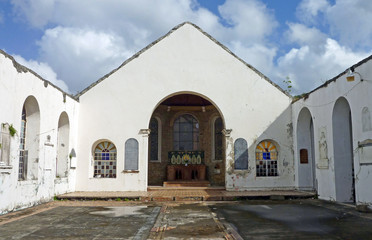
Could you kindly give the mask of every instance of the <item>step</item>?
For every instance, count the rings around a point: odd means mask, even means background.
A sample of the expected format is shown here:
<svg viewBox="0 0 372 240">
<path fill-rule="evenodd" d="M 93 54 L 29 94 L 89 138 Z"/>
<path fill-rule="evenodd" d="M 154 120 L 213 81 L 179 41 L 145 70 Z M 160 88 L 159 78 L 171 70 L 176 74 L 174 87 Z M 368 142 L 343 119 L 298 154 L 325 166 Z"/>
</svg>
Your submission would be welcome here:
<svg viewBox="0 0 372 240">
<path fill-rule="evenodd" d="M 208 181 L 165 181 L 163 184 L 164 187 L 208 187 L 210 186 L 210 182 Z"/>
</svg>

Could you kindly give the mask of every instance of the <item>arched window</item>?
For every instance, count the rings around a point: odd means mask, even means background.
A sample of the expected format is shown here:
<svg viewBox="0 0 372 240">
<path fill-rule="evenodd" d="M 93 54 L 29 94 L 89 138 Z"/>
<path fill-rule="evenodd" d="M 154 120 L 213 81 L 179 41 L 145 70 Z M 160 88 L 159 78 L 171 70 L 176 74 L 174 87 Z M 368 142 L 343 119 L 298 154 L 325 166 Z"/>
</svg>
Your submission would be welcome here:
<svg viewBox="0 0 372 240">
<path fill-rule="evenodd" d="M 20 150 L 19 159 L 19 164 L 18 179 L 20 180 L 24 180 L 26 179 L 27 167 L 27 151 L 25 148 L 26 134 L 27 120 L 26 115 L 26 111 L 25 106 L 23 106 L 22 111 L 21 124 L 20 135 L 19 140 L 20 138 L 20 143 L 19 152 Z"/>
<path fill-rule="evenodd" d="M 149 154 L 150 152 L 149 160 L 152 161 L 160 161 L 161 159 L 160 155 L 161 143 L 160 145 L 161 140 L 160 135 L 161 137 L 161 123 L 159 118 L 153 117 L 150 121 L 150 127 L 149 125 L 150 130 L 149 141 Z"/>
<path fill-rule="evenodd" d="M 39 161 L 39 154 L 40 132 L 40 115 L 39 106 L 37 101 L 35 97 L 30 96 L 25 100 L 22 110 L 20 134 L 19 159 L 19 163 L 18 178 L 20 180 L 32 179 L 33 180 L 38 179 Z"/>
<path fill-rule="evenodd" d="M 213 159 L 216 160 L 222 160 L 223 158 L 223 133 L 222 135 L 223 125 L 222 119 L 221 117 L 217 117 L 214 121 L 213 126 Z"/>
<path fill-rule="evenodd" d="M 277 149 L 274 143 L 268 140 L 265 140 L 260 143 L 256 148 L 256 176 L 259 177 L 274 176 L 278 176 L 278 167 L 277 160 L 278 154 Z"/>
<path fill-rule="evenodd" d="M 173 128 L 173 149 L 176 151 L 189 151 L 198 150 L 199 148 L 199 124 L 197 120 L 191 115 L 187 114 L 179 116 L 176 120 L 175 120 Z"/>
<path fill-rule="evenodd" d="M 94 150 L 94 177 L 101 178 L 116 178 L 116 166 L 117 152 L 116 148 L 114 144 L 108 141 L 103 141 L 96 146 Z"/>
</svg>

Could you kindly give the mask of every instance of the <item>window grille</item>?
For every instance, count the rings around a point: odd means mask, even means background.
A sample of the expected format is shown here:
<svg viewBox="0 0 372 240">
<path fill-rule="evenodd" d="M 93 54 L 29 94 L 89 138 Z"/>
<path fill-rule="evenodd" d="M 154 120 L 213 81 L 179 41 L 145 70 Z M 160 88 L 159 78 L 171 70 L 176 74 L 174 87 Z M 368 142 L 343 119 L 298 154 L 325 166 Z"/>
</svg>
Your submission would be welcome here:
<svg viewBox="0 0 372 240">
<path fill-rule="evenodd" d="M 26 150 L 20 150 L 19 163 L 18 179 L 21 180 L 26 180 L 27 169 L 28 155 L 28 151 Z"/>
<path fill-rule="evenodd" d="M 222 135 L 223 125 L 222 118 L 219 117 L 215 120 L 214 125 L 214 159 L 217 160 L 222 160 L 223 158 L 223 133 Z"/>
<path fill-rule="evenodd" d="M 199 150 L 199 124 L 197 120 L 191 115 L 187 114 L 183 115 L 182 115 L 175 120 L 173 128 L 173 137 L 174 135 L 173 144 L 173 149 L 176 151 L 192 151 Z"/>
<path fill-rule="evenodd" d="M 150 134 L 149 138 L 150 144 L 149 142 L 150 150 L 150 161 L 156 161 L 160 160 L 159 157 L 159 123 L 157 119 L 155 118 L 151 118 L 150 123 Z"/>
<path fill-rule="evenodd" d="M 21 180 L 25 180 L 26 178 L 27 168 L 28 156 L 28 152 L 29 151 L 25 150 L 26 146 L 26 131 L 27 123 L 26 110 L 24 106 L 23 105 L 22 114 L 21 125 L 20 134 L 19 139 L 20 137 L 19 158 L 19 164 L 18 179 Z"/>
</svg>

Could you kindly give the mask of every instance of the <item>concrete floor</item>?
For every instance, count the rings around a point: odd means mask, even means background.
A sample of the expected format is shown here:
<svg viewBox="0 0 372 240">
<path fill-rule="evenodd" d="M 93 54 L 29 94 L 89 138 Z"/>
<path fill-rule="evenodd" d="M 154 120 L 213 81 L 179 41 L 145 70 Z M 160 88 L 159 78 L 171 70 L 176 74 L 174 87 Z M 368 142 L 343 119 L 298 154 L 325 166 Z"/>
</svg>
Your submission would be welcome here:
<svg viewBox="0 0 372 240">
<path fill-rule="evenodd" d="M 354 207 L 309 199 L 300 200 L 273 201 L 265 200 L 255 201 L 215 202 L 158 202 L 94 201 L 57 201 L 31 208 L 0 216 L 0 239 L 372 239 L 372 214 L 356 212 Z"/>
</svg>

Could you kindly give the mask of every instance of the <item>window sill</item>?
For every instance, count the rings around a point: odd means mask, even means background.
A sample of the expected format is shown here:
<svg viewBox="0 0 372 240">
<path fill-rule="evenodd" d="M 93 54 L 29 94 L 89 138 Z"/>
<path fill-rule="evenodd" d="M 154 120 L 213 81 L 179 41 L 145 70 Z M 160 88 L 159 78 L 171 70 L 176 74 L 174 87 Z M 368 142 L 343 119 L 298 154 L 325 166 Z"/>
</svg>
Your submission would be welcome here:
<svg viewBox="0 0 372 240">
<path fill-rule="evenodd" d="M 122 173 L 139 173 L 139 170 L 123 170 Z"/>
<path fill-rule="evenodd" d="M 8 165 L 0 165 L 0 173 L 3 174 L 10 174 L 13 168 L 12 166 Z"/>
<path fill-rule="evenodd" d="M 23 185 L 33 185 L 38 184 L 38 180 L 36 179 L 27 179 L 25 180 L 18 180 L 18 184 L 22 186 Z"/>
<path fill-rule="evenodd" d="M 161 161 L 159 160 L 150 160 L 149 163 L 161 163 Z"/>
</svg>

